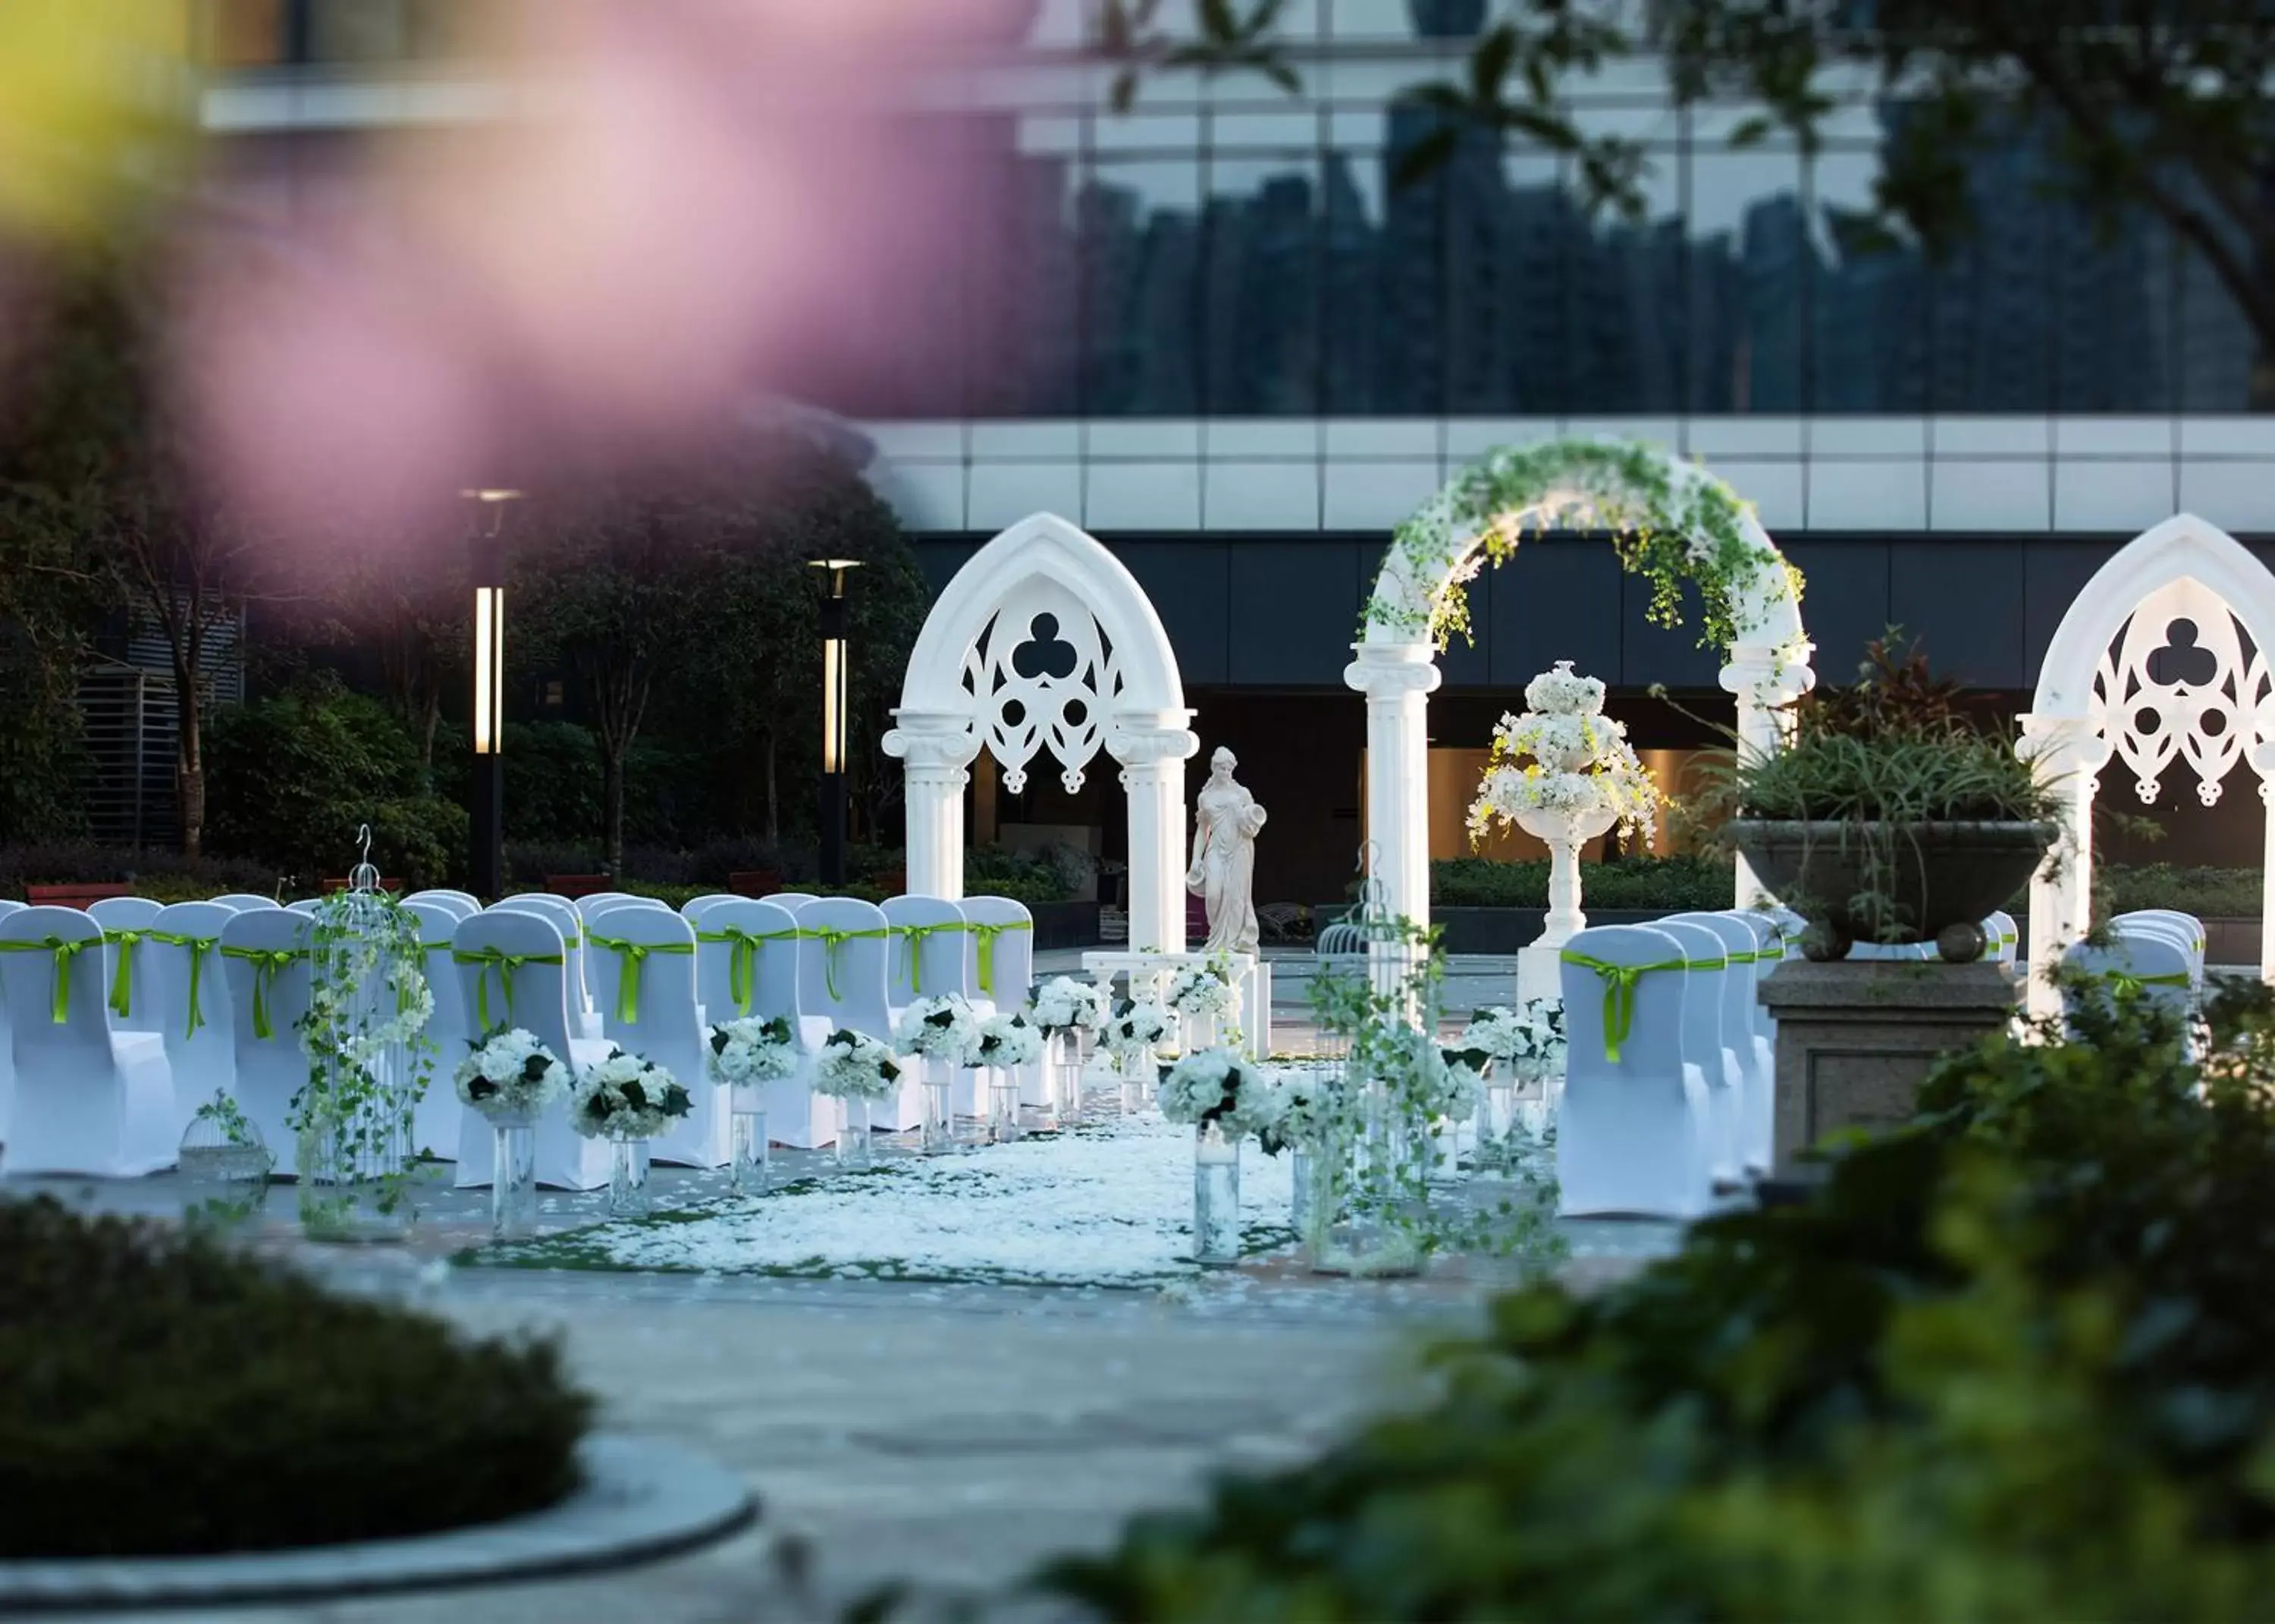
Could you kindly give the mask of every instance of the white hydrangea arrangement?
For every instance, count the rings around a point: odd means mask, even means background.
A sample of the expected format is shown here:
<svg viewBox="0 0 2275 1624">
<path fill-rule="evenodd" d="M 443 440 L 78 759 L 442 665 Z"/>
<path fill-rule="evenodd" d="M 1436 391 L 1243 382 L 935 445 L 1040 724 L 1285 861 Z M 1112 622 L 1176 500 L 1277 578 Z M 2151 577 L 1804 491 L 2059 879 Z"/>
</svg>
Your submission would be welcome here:
<svg viewBox="0 0 2275 1624">
<path fill-rule="evenodd" d="M 687 1091 L 669 1070 L 642 1056 L 613 1046 L 607 1059 L 586 1070 L 572 1091 L 571 1123 L 586 1137 L 650 1138 L 664 1131 L 673 1122 L 689 1115 L 693 1104 Z"/>
<path fill-rule="evenodd" d="M 798 1061 L 797 1041 L 788 1017 L 777 1016 L 765 1021 L 749 1016 L 712 1024 L 708 1030 L 709 1065 L 714 1082 L 723 1086 L 751 1086 L 793 1076 Z"/>
<path fill-rule="evenodd" d="M 901 1054 L 945 1061 L 955 1066 L 971 1065 L 979 1040 L 979 1020 L 963 996 L 952 993 L 916 1001 L 904 1009 L 894 1031 L 895 1046 Z"/>
<path fill-rule="evenodd" d="M 1234 993 L 1229 964 L 1213 960 L 1204 964 L 1185 966 L 1173 974 L 1164 1001 L 1167 1009 L 1181 1016 L 1223 1016 L 1233 1008 Z"/>
<path fill-rule="evenodd" d="M 1522 1071 L 1538 1074 L 1554 1070 L 1564 1061 L 1565 1047 L 1561 1005 L 1553 1000 L 1531 999 L 1515 1008 L 1496 1007 L 1476 1010 L 1462 1038 L 1463 1048 L 1478 1050 Z"/>
<path fill-rule="evenodd" d="M 812 1082 L 814 1092 L 835 1098 L 877 1100 L 892 1097 L 898 1088 L 903 1071 L 891 1046 L 864 1033 L 842 1029 L 832 1033 L 819 1053 Z"/>
<path fill-rule="evenodd" d="M 1106 1040 L 1118 1067 L 1127 1071 L 1143 1053 L 1168 1042 L 1173 1025 L 1166 1011 L 1156 1002 L 1146 1001 L 1123 1001 L 1117 1008 L 1107 1027 Z"/>
<path fill-rule="evenodd" d="M 493 1119 L 533 1115 L 565 1092 L 571 1082 L 568 1068 L 529 1031 L 500 1025 L 469 1045 L 472 1053 L 457 1066 L 454 1079 L 458 1097 L 465 1105 Z"/>
<path fill-rule="evenodd" d="M 1043 1037 L 1040 1029 L 1019 1012 L 1006 1012 L 991 1016 L 979 1024 L 974 1063 L 981 1066 L 1009 1069 L 1031 1064 L 1041 1059 Z"/>
<path fill-rule="evenodd" d="M 1197 1125 L 1216 1124 L 1228 1137 L 1271 1131 L 1276 1120 L 1280 1097 L 1254 1062 L 1233 1050 L 1216 1046 L 1183 1057 L 1166 1071 L 1160 1084 L 1159 1102 L 1163 1115 L 1168 1122 Z"/>
<path fill-rule="evenodd" d="M 1276 1155 L 1283 1149 L 1298 1148 L 1315 1152 L 1328 1145 L 1345 1127 L 1348 1114 L 1345 1099 L 1334 1068 L 1317 1063 L 1283 1067 L 1273 1084 L 1275 1100 L 1269 1129 L 1259 1132 L 1259 1142 L 1266 1152 Z"/>
<path fill-rule="evenodd" d="M 1051 1037 L 1071 1031 L 1099 1032 L 1106 1026 L 1109 1007 L 1105 992 L 1093 982 L 1069 977 L 1059 977 L 1042 986 L 1032 1003 L 1033 1023 Z"/>
<path fill-rule="evenodd" d="M 1627 739 L 1624 725 L 1600 714 L 1604 688 L 1598 679 L 1577 676 L 1568 660 L 1527 685 L 1527 714 L 1504 716 L 1494 732 L 1491 759 L 1467 819 L 1472 842 L 1482 841 L 1497 824 L 1515 825 L 1523 812 L 1546 812 L 1578 816 L 1607 815 L 1623 836 L 1650 839 L 1661 795 Z"/>
</svg>

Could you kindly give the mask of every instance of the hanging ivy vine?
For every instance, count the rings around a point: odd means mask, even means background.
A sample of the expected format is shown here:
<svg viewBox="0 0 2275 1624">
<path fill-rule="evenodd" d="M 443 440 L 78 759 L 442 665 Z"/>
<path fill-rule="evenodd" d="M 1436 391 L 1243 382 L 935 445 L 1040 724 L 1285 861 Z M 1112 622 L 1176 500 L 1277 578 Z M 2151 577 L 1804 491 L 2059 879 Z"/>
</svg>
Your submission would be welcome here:
<svg viewBox="0 0 2275 1624">
<path fill-rule="evenodd" d="M 1634 441 L 1568 439 L 1495 450 L 1463 472 L 1398 527 L 1380 578 L 1362 616 L 1360 636 L 1374 624 L 1431 640 L 1442 652 L 1455 635 L 1471 638 L 1465 585 L 1487 563 L 1505 563 L 1525 534 L 1575 526 L 1609 531 L 1623 568 L 1651 583 L 1648 619 L 1661 627 L 1680 625 L 1685 584 L 1696 584 L 1704 603 L 1701 645 L 1727 646 L 1749 628 L 1739 619 L 1742 607 L 1762 596 L 1765 585 L 1798 602 L 1802 584 L 1798 570 L 1749 536 L 1750 507 L 1725 484 L 1699 469 L 1684 469 L 1653 445 Z M 1382 580 L 1395 575 L 1407 590 L 1383 594 Z"/>
</svg>

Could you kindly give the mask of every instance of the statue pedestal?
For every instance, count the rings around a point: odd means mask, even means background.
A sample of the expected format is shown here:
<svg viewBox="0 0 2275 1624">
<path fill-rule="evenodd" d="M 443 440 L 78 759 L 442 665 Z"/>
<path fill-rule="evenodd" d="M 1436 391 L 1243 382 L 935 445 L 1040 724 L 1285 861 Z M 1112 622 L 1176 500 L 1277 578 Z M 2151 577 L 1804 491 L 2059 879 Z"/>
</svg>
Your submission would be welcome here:
<svg viewBox="0 0 2275 1624">
<path fill-rule="evenodd" d="M 1519 826 L 1550 846 L 1552 860 L 1547 910 L 1541 936 L 1519 952 L 1518 999 L 1561 999 L 1561 953 L 1565 944 L 1587 925 L 1582 910 L 1578 852 L 1588 842 L 1604 835 L 1617 819 L 1611 811 L 1574 813 L 1527 810 L 1517 816 Z"/>
</svg>

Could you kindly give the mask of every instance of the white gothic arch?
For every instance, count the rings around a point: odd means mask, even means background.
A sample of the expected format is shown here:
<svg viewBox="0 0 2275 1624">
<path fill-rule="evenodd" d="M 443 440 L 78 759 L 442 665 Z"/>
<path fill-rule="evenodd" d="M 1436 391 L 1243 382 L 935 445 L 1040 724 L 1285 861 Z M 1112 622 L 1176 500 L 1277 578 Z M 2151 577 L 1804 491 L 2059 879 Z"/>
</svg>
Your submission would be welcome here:
<svg viewBox="0 0 2275 1624">
<path fill-rule="evenodd" d="M 1366 778 L 1367 837 L 1390 910 L 1425 926 L 1429 923 L 1429 823 L 1426 706 L 1442 679 L 1425 624 L 1429 608 L 1447 588 L 1475 573 L 1488 531 L 1519 532 L 1549 529 L 1568 514 L 1586 520 L 1622 494 L 1575 484 L 1546 491 L 1518 508 L 1482 521 L 1451 553 L 1430 560 L 1425 577 L 1417 576 L 1413 558 L 1394 545 L 1377 579 L 1364 632 L 1344 674 L 1346 684 L 1366 697 L 1368 709 Z M 1767 567 L 1754 570 L 1731 604 L 1737 631 L 1719 679 L 1736 699 L 1736 729 L 1742 748 L 1765 752 L 1777 749 L 1784 739 L 1780 713 L 1815 684 L 1809 642 L 1784 559 L 1749 505 L 1740 523 L 1744 540 Z M 1702 482 L 1719 483 L 1708 468 L 1660 452 L 1677 495 Z M 1749 906 L 1764 894 L 1742 857 L 1737 863 L 1737 903 Z"/>
<path fill-rule="evenodd" d="M 994 756 L 1014 793 L 1047 756 L 1070 791 L 1078 788 L 1100 746 L 1119 766 L 1130 807 L 1130 925 L 1131 947 L 1175 953 L 1185 948 L 1183 764 L 1198 749 L 1172 647 L 1153 607 L 1131 573 L 1098 540 L 1057 515 L 1038 512 L 998 534 L 965 563 L 931 609 L 909 660 L 896 726 L 883 739 L 884 751 L 905 762 L 909 888 L 913 894 L 962 898 L 965 841 L 964 798 L 971 763 L 984 747 Z"/>
<path fill-rule="evenodd" d="M 2030 711 L 2021 717 L 2022 749 L 2054 779 L 2062 804 L 2063 836 L 2030 886 L 2031 1008 L 2045 1013 L 2058 1005 L 2048 973 L 2091 920 L 2092 810 L 2101 770 L 2114 754 L 2134 768 L 2151 800 L 2162 776 L 2176 769 L 2191 772 L 2205 804 L 2217 801 L 2224 778 L 2241 761 L 2256 771 L 2267 815 L 2267 878 L 2275 884 L 2275 576 L 2225 531 L 2193 515 L 2181 513 L 2135 538 L 2097 570 L 2066 612 L 2042 663 Z M 2149 670 L 2150 655 L 2166 646 L 2168 631 L 2185 621 L 2184 643 L 2211 661 L 2211 670 L 2195 682 L 2169 668 L 2161 680 Z M 2261 973 L 2275 979 L 2275 908 L 2263 902 Z"/>
</svg>

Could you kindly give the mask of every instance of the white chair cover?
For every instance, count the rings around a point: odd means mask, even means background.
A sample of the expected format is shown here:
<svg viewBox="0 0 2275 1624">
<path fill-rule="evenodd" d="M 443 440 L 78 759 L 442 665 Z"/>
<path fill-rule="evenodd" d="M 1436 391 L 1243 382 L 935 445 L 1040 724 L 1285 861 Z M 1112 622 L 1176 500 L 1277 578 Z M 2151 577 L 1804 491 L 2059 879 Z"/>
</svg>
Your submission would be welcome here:
<svg viewBox="0 0 2275 1624">
<path fill-rule="evenodd" d="M 187 903 L 162 908 L 147 927 L 136 999 L 147 997 L 170 1064 L 180 1129 L 185 1129 L 197 1109 L 219 1095 L 234 1097 L 237 1085 L 235 1026 L 232 1001 L 220 949 L 224 930 L 238 910 L 213 903 Z"/>
<path fill-rule="evenodd" d="M 713 910 L 722 905 L 748 900 L 730 893 L 712 893 L 693 898 L 683 904 L 679 910 L 680 913 L 700 929 L 705 917 Z"/>
<path fill-rule="evenodd" d="M 2206 933 L 2201 920 L 2192 915 L 2172 910 L 2140 910 L 2112 917 L 2110 922 L 2112 930 L 2120 934 L 2143 927 L 2161 927 L 2175 939 L 2181 940 L 2190 954 L 2196 979 L 2201 985 L 2207 947 Z"/>
<path fill-rule="evenodd" d="M 2190 950 L 2180 937 L 2160 929 L 2150 928 L 2117 935 L 2108 947 L 2093 947 L 2082 942 L 2074 944 L 2062 955 L 2065 967 L 2082 971 L 2113 987 L 2128 980 L 2139 983 L 2143 997 L 2185 1020 L 2195 1008 L 2196 971 Z"/>
<path fill-rule="evenodd" d="M 242 911 L 249 910 L 277 910 L 282 907 L 274 898 L 253 894 L 225 894 L 212 899 L 216 903 Z"/>
<path fill-rule="evenodd" d="M 833 1029 L 845 1028 L 892 1042 L 892 1023 L 887 998 L 887 963 L 891 943 L 886 915 L 876 905 L 853 898 L 820 898 L 799 906 L 796 918 L 800 934 L 797 980 L 800 1014 L 824 1017 Z M 918 1065 L 905 1067 L 903 1084 L 897 1100 L 879 1101 L 872 1110 L 873 1123 L 881 1130 L 896 1131 L 916 1126 L 921 1120 L 923 1099 Z"/>
<path fill-rule="evenodd" d="M 1734 1141 L 1740 1168 L 1767 1171 L 1772 1160 L 1773 1104 L 1771 1050 L 1755 1030 L 1756 995 L 1761 965 L 1757 956 L 1766 924 L 1732 913 L 1689 913 L 1675 916 L 1675 921 L 1712 931 L 1721 944 L 1726 967 L 1721 978 L 1720 1034 L 1723 1054 L 1736 1086 Z"/>
<path fill-rule="evenodd" d="M 650 1153 L 654 1160 L 707 1168 L 725 1166 L 729 1155 L 730 1096 L 710 1082 L 705 1022 L 696 997 L 695 930 L 684 918 L 665 907 L 602 910 L 587 920 L 587 943 L 604 1036 L 628 1053 L 639 1054 L 669 1070 L 691 1094 L 692 1114 L 653 1142 Z"/>
<path fill-rule="evenodd" d="M 1024 904 L 1001 897 L 979 896 L 964 899 L 959 905 L 966 921 L 967 978 L 973 1000 L 1007 1009 L 1017 1009 L 1027 1003 L 1033 986 L 1034 934 L 1032 915 Z"/>
<path fill-rule="evenodd" d="M 403 904 L 404 910 L 417 919 L 423 948 L 422 967 L 434 1002 L 426 1033 L 434 1046 L 433 1074 L 413 1114 L 413 1148 L 443 1159 L 456 1159 L 461 1148 L 465 1107 L 456 1093 L 455 1072 L 478 1039 L 451 956 L 454 934 L 463 917 L 444 895 L 415 895 Z"/>
<path fill-rule="evenodd" d="M 599 1039 L 603 1030 L 593 997 L 593 971 L 586 959 L 585 918 L 568 898 L 540 893 L 527 893 L 503 898 L 493 910 L 529 913 L 543 917 L 555 925 L 563 939 L 572 1033 L 580 1038 Z"/>
<path fill-rule="evenodd" d="M 606 1055 L 606 1043 L 571 1038 L 564 963 L 535 962 L 565 957 L 561 934 L 550 920 L 533 912 L 493 908 L 458 924 L 454 937 L 453 961 L 464 1003 L 474 1011 L 474 1024 L 507 1024 L 528 1031 L 577 1074 Z M 599 1189 L 608 1180 L 611 1153 L 606 1140 L 584 1138 L 571 1127 L 566 1097 L 544 1111 L 535 1129 L 535 1177 L 541 1185 L 576 1190 Z M 463 1112 L 456 1182 L 461 1189 L 490 1183 L 494 1153 L 490 1124 L 479 1112 Z M 507 957 L 525 961 L 508 965 Z"/>
<path fill-rule="evenodd" d="M 1750 933 L 1754 942 L 1753 974 L 1748 983 L 1748 1026 L 1759 1088 L 1746 1122 L 1746 1144 L 1758 1150 L 1758 1156 L 1749 1151 L 1750 1164 L 1767 1167 L 1773 1160 L 1775 1091 L 1775 1026 L 1760 998 L 1760 984 L 1783 963 L 1784 933 L 1774 917 L 1757 910 L 1733 910 L 1726 915 Z"/>
<path fill-rule="evenodd" d="M 2019 928 L 2014 917 L 2002 910 L 1992 913 L 1982 924 L 1989 941 L 1986 956 L 1999 963 L 2011 965 L 2016 963 L 2019 950 Z"/>
<path fill-rule="evenodd" d="M 465 892 L 442 888 L 432 888 L 413 893 L 403 899 L 406 905 L 413 903 L 429 904 L 445 909 L 454 920 L 464 919 L 482 910 L 479 899 Z"/>
<path fill-rule="evenodd" d="M 1689 975 L 1682 946 L 1673 936 L 1651 926 L 1607 926 L 1583 930 L 1567 942 L 1560 971 L 1569 1048 L 1567 1080 L 1559 1111 L 1557 1152 L 1562 1213 L 1633 1213 L 1689 1219 L 1707 1211 L 1712 1196 L 1705 1145 L 1708 1105 L 1704 1082 L 1683 1061 L 1683 1011 Z M 1633 993 L 1606 998 L 1622 981 L 1574 961 L 1576 956 L 1628 970 Z M 1619 1037 L 1615 1023 L 1623 1006 L 1628 1030 Z"/>
<path fill-rule="evenodd" d="M 242 1112 L 258 1129 L 272 1157 L 274 1173 L 288 1176 L 297 1173 L 297 1135 L 289 1124 L 290 1105 L 308 1080 L 309 1063 L 300 1046 L 299 1027 L 309 1007 L 313 977 L 308 953 L 314 922 L 306 914 L 274 907 L 242 910 L 223 924 L 220 956 L 231 1016 L 236 1071 L 235 1096 Z M 286 955 L 284 958 L 261 961 L 247 955 Z"/>
<path fill-rule="evenodd" d="M 28 906 L 0 918 L 0 994 L 7 1004 L 16 1087 L 4 1167 L 7 1174 L 138 1177 L 172 1165 L 178 1139 L 171 1081 L 158 1034 L 116 1031 L 110 1025 L 102 928 L 87 913 L 70 908 Z"/>
<path fill-rule="evenodd" d="M 0 996 L 0 1146 L 4 1146 L 7 1139 L 14 1095 L 14 1072 L 12 1054 L 12 1039 L 4 996 Z M 0 920 L 23 910 L 26 904 L 9 899 L 0 899 Z M 4 1170 L 4 1163 L 0 1163 L 0 1170 Z"/>
<path fill-rule="evenodd" d="M 775 893 L 761 900 L 783 907 L 793 913 L 805 903 L 820 899 L 814 894 L 785 891 Z"/>
<path fill-rule="evenodd" d="M 888 956 L 889 1012 L 896 1023 L 908 1005 L 921 997 L 961 994 L 982 1019 L 994 1013 L 995 1004 L 977 991 L 966 913 L 959 903 L 933 897 L 905 895 L 888 899 L 881 905 L 893 934 Z M 977 1068 L 960 1070 L 953 1091 L 953 1108 L 964 1115 L 984 1115 L 986 1109 L 985 1073 Z"/>
<path fill-rule="evenodd" d="M 1735 1181 L 1742 1165 L 1742 1141 L 1748 1089 L 1743 1068 L 1722 1036 L 1730 978 L 1727 945 L 1718 931 L 1695 920 L 1676 917 L 1656 920 L 1652 926 L 1676 939 L 1690 965 L 1683 998 L 1683 1058 L 1686 1065 L 1697 1067 L 1706 1091 L 1709 1108 L 1707 1141 L 1712 1175 L 1719 1181 Z"/>
<path fill-rule="evenodd" d="M 805 1150 L 833 1142 L 839 1126 L 835 1101 L 812 1093 L 811 1061 L 834 1029 L 828 1016 L 800 1014 L 798 994 L 799 940 L 796 920 L 790 910 L 767 900 L 738 899 L 708 910 L 697 945 L 698 991 L 708 1019 L 717 1022 L 737 1012 L 732 987 L 737 935 L 750 942 L 751 1018 L 787 1017 L 806 1056 L 796 1076 L 767 1084 L 763 1097 L 770 1140 Z"/>
<path fill-rule="evenodd" d="M 284 905 L 287 910 L 314 916 L 319 911 L 322 905 L 322 898 L 305 898 L 296 900 Z"/>
<path fill-rule="evenodd" d="M 629 894 L 616 891 L 604 891 L 592 893 L 572 903 L 581 917 L 589 918 L 592 914 L 616 904 L 642 900 Z"/>
<path fill-rule="evenodd" d="M 113 1000 L 111 1023 L 114 1030 L 158 1031 L 159 1024 L 141 988 L 147 957 L 142 936 L 163 906 L 154 900 L 140 897 L 102 898 L 89 905 L 86 911 L 104 930 L 104 957 Z M 127 980 L 122 984 L 117 978 L 122 956 L 132 961 Z M 121 1001 L 128 1006 L 122 1011 L 117 1005 Z"/>
</svg>

